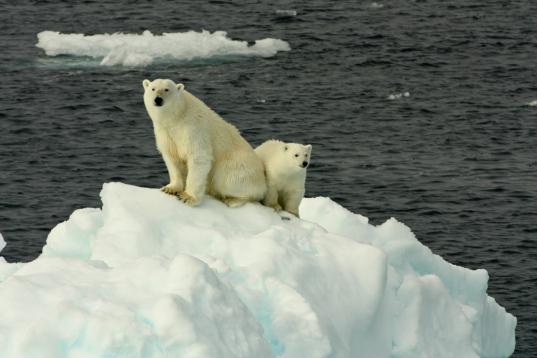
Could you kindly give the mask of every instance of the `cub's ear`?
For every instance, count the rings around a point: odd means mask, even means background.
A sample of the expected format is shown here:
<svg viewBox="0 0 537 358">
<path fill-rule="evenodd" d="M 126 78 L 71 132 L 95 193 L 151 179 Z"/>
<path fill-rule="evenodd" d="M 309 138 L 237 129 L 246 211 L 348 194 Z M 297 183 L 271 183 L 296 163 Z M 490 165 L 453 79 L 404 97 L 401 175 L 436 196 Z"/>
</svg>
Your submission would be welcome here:
<svg viewBox="0 0 537 358">
<path fill-rule="evenodd" d="M 306 150 L 307 148 L 308 153 L 311 153 L 312 149 L 312 145 L 308 145 L 310 144 L 306 145 L 305 146 Z"/>
<path fill-rule="evenodd" d="M 151 81 L 147 79 L 144 79 L 143 81 L 143 85 L 144 89 L 148 87 L 150 85 Z"/>
<path fill-rule="evenodd" d="M 183 91 L 184 89 L 184 85 L 181 83 L 177 84 L 176 86 L 179 92 Z"/>
</svg>

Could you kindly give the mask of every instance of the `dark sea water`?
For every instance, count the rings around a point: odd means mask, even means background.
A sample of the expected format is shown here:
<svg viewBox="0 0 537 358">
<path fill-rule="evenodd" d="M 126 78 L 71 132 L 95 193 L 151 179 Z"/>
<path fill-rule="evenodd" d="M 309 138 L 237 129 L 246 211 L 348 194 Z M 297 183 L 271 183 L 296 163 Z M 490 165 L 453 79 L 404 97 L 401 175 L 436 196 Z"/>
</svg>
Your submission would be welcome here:
<svg viewBox="0 0 537 358">
<path fill-rule="evenodd" d="M 152 126 L 142 102 L 142 79 L 169 78 L 179 81 L 241 130 L 254 146 L 269 138 L 313 144 L 313 162 L 308 175 L 307 196 L 327 196 L 378 224 L 392 216 L 408 225 L 423 243 L 452 263 L 475 269 L 484 268 L 490 273 L 489 294 L 518 318 L 516 357 L 537 357 L 537 107 L 526 105 L 537 98 L 537 1 L 419 1 L 381 0 L 376 8 L 371 1 L 174 1 L 86 1 L 80 2 L 38 1 L 0 2 L 0 69 L 2 74 L 0 104 L 0 230 L 8 244 L 2 254 L 10 261 L 30 261 L 39 254 L 49 231 L 77 208 L 100 207 L 99 191 L 104 182 L 115 181 L 156 188 L 167 183 L 167 172 L 154 143 Z M 121 32 L 141 33 L 146 28 L 156 34 L 194 30 L 227 31 L 230 38 L 248 41 L 269 37 L 287 40 L 293 50 L 270 57 L 157 63 L 144 68 L 106 67 L 88 59 L 50 58 L 35 46 L 37 33 L 45 30 L 90 34 Z M 296 9 L 297 17 L 284 17 L 274 14 L 277 9 Z M 406 92 L 411 95 L 390 101 L 388 95 Z"/>
</svg>

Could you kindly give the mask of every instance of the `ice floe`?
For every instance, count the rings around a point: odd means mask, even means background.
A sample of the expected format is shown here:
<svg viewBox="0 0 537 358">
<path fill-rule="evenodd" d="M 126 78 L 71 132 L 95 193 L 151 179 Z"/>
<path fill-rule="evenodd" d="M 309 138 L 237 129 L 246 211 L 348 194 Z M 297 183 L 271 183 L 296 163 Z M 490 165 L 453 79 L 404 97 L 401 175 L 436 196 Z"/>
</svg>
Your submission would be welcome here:
<svg viewBox="0 0 537 358">
<path fill-rule="evenodd" d="M 117 183 L 107 183 L 101 192 L 102 208 L 79 209 L 50 232 L 42 254 L 32 262 L 21 264 L 8 263 L 0 257 L 0 357 L 288 357 L 507 357 L 514 351 L 516 319 L 486 294 L 488 275 L 484 269 L 472 270 L 452 265 L 420 243 L 408 227 L 393 218 L 378 226 L 370 225 L 366 217 L 352 213 L 328 198 L 306 198 L 300 208 L 302 219 L 284 220 L 272 210 L 255 203 L 232 209 L 208 197 L 199 207 L 190 207 L 156 189 L 143 188 Z M 6 245 L 0 235 L 0 250 Z"/>
<path fill-rule="evenodd" d="M 156 61 L 187 61 L 235 56 L 248 56 L 271 57 L 280 51 L 290 51 L 290 45 L 285 41 L 279 39 L 269 38 L 257 40 L 250 46 L 247 41 L 241 41 L 230 39 L 225 31 L 218 31 L 214 32 L 204 31 L 199 32 L 193 31 L 173 33 L 154 34 L 147 30 L 140 34 L 119 33 L 88 35 L 75 33 L 67 34 L 51 31 L 45 31 L 38 33 L 36 46 L 44 50 L 47 56 L 53 56 L 64 55 L 89 57 L 100 60 L 100 65 L 146 66 Z"/>
</svg>

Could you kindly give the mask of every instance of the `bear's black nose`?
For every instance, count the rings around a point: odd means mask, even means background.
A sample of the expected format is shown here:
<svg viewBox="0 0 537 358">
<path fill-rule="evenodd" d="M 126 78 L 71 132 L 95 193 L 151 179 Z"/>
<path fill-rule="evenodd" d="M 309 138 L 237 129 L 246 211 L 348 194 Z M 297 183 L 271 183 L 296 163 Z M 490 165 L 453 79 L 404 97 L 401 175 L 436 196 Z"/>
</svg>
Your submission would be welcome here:
<svg viewBox="0 0 537 358">
<path fill-rule="evenodd" d="M 307 167 L 309 163 L 306 161 L 305 160 L 302 164 L 302 167 L 305 168 Z"/>
<path fill-rule="evenodd" d="M 163 99 L 160 97 L 156 97 L 154 101 L 155 103 L 155 105 L 160 106 L 163 104 Z"/>
</svg>

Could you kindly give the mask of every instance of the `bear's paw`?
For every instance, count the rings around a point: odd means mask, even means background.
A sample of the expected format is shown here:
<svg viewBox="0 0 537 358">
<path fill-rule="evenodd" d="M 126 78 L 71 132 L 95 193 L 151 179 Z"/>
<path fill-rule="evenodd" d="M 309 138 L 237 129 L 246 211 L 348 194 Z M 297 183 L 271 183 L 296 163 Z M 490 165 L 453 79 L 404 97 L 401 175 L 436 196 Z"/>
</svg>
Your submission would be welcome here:
<svg viewBox="0 0 537 358">
<path fill-rule="evenodd" d="M 178 195 L 181 201 L 188 205 L 193 206 L 199 204 L 200 200 L 184 191 L 178 194 Z"/>
<path fill-rule="evenodd" d="M 162 191 L 165 193 L 176 196 L 181 196 L 179 195 L 183 192 L 183 188 L 176 185 L 169 184 L 161 188 L 161 192 Z"/>
<path fill-rule="evenodd" d="M 269 205 L 268 206 L 273 209 L 277 212 L 279 212 L 283 210 L 283 208 L 279 205 L 281 204 L 275 203 L 277 204 Z"/>
</svg>

